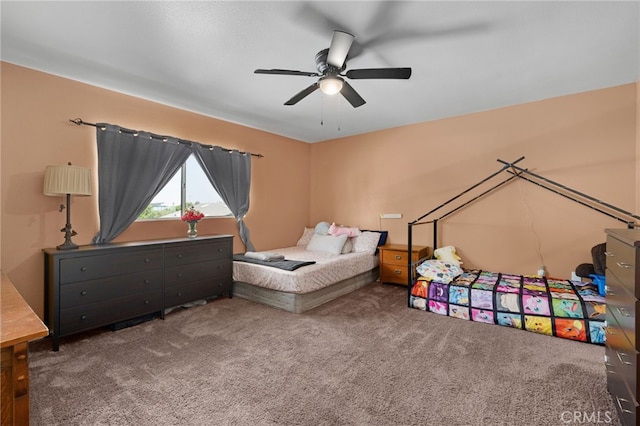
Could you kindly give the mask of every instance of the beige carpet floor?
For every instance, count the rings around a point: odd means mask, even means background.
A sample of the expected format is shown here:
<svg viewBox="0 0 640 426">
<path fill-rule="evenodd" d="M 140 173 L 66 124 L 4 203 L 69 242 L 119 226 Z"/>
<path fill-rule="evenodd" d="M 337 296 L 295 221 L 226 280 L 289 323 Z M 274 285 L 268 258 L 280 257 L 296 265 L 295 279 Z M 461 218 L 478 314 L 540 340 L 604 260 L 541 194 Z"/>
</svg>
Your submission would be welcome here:
<svg viewBox="0 0 640 426">
<path fill-rule="evenodd" d="M 158 319 L 115 332 L 104 330 L 63 338 L 59 352 L 51 352 L 48 339 L 32 343 L 30 355 L 31 425 L 449 425 L 526 425 L 619 424 L 614 407 L 606 388 L 603 347 L 535 334 L 530 332 L 450 318 L 406 308 L 406 288 L 373 283 L 357 291 L 304 314 L 292 314 L 237 298 L 214 300 L 205 305 L 171 312 L 164 320 Z"/>
</svg>

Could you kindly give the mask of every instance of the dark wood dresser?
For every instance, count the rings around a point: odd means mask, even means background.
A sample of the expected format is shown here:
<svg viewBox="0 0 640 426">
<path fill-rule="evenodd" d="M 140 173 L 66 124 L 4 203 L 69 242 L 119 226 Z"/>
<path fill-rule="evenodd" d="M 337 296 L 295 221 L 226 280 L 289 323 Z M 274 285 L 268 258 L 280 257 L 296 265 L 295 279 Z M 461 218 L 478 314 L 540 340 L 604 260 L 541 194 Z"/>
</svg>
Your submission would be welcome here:
<svg viewBox="0 0 640 426">
<path fill-rule="evenodd" d="M 637 335 L 639 326 L 637 312 L 640 308 L 638 301 L 640 294 L 640 231 L 632 229 L 607 229 L 606 256 L 606 272 L 607 330 L 605 356 L 608 389 L 612 396 L 620 417 L 625 425 L 637 425 L 638 399 L 640 381 L 638 366 L 640 343 L 637 339 Z"/>
<path fill-rule="evenodd" d="M 229 235 L 204 236 L 193 239 L 186 238 L 83 246 L 74 250 L 44 249 L 45 263 L 45 320 L 51 331 L 53 351 L 58 351 L 60 337 L 156 313 L 163 319 L 165 309 L 197 300 L 225 294 L 232 296 L 232 265 L 233 237 Z"/>
</svg>

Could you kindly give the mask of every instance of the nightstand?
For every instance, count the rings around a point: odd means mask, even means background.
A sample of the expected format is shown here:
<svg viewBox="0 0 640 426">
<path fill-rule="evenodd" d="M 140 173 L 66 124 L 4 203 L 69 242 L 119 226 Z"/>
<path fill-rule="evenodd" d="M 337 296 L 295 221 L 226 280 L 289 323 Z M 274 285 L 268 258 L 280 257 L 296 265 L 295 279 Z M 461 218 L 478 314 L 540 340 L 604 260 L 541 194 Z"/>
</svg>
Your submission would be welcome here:
<svg viewBox="0 0 640 426">
<path fill-rule="evenodd" d="M 388 244 L 379 247 L 380 275 L 380 282 L 407 285 L 409 277 L 408 273 L 409 255 L 409 250 L 407 245 L 397 244 Z M 421 259 L 431 256 L 431 248 L 424 246 L 417 246 L 413 245 L 411 252 L 411 262 L 414 263 Z"/>
</svg>

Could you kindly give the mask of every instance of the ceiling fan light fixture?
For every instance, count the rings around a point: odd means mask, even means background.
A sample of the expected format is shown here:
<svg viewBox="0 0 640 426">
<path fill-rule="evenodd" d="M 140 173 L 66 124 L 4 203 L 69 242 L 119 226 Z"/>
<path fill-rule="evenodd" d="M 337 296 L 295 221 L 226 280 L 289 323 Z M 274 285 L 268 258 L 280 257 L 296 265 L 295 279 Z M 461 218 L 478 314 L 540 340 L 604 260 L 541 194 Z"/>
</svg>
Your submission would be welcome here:
<svg viewBox="0 0 640 426">
<path fill-rule="evenodd" d="M 338 93 L 342 90 L 343 85 L 343 81 L 341 78 L 333 76 L 327 76 L 319 79 L 319 85 L 322 92 L 328 95 L 334 95 Z"/>
</svg>

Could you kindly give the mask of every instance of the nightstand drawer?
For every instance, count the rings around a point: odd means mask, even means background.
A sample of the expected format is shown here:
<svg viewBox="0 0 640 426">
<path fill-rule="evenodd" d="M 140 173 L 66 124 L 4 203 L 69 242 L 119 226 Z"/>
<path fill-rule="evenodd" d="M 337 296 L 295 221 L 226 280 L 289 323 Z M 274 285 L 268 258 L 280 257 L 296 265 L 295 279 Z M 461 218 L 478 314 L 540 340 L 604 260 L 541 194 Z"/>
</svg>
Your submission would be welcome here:
<svg viewBox="0 0 640 426">
<path fill-rule="evenodd" d="M 382 263 L 380 272 L 381 276 L 381 281 L 390 283 L 407 284 L 408 282 L 408 266 L 403 266 L 386 264 Z"/>
<path fill-rule="evenodd" d="M 388 250 L 383 250 L 382 253 L 382 259 L 381 259 L 384 264 L 399 265 L 404 265 L 404 266 L 408 265 L 409 260 L 408 259 L 408 251 Z"/>
</svg>

